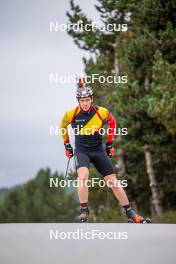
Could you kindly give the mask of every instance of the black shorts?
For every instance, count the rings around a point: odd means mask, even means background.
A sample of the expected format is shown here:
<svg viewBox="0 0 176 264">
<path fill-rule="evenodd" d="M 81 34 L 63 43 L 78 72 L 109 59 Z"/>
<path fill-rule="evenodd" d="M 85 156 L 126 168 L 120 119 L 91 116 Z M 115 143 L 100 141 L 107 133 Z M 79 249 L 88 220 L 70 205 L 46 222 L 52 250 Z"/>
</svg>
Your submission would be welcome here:
<svg viewBox="0 0 176 264">
<path fill-rule="evenodd" d="M 114 173 L 113 165 L 111 160 L 104 149 L 96 151 L 91 151 L 93 152 L 88 151 L 88 152 L 80 150 L 75 149 L 74 154 L 76 169 L 80 168 L 81 167 L 87 167 L 89 170 L 90 164 L 91 163 L 93 163 L 95 167 L 100 174 L 105 177 L 106 176 Z"/>
</svg>

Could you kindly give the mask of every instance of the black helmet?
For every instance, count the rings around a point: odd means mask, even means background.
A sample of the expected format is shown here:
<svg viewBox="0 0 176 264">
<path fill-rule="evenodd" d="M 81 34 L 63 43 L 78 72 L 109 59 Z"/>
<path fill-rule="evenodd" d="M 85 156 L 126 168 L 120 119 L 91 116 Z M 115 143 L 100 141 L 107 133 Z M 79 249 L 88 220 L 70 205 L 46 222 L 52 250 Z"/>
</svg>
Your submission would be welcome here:
<svg viewBox="0 0 176 264">
<path fill-rule="evenodd" d="M 90 97 L 93 96 L 93 90 L 91 88 L 87 87 L 81 87 L 77 89 L 76 96 L 78 98 Z"/>
</svg>

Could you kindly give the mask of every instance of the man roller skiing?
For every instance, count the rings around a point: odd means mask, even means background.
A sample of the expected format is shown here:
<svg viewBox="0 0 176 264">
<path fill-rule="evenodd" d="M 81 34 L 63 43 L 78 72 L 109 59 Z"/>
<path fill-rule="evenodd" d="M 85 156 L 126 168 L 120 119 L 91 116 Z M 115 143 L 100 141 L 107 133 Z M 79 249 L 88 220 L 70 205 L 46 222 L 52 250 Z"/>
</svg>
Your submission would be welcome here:
<svg viewBox="0 0 176 264">
<path fill-rule="evenodd" d="M 69 159 L 74 156 L 78 177 L 78 187 L 77 190 L 80 203 L 80 214 L 79 218 L 81 222 L 87 222 L 89 217 L 88 200 L 88 187 L 84 184 L 79 184 L 80 183 L 87 182 L 89 175 L 89 169 L 90 163 L 93 163 L 98 172 L 103 176 L 106 182 L 111 182 L 110 188 L 118 201 L 123 208 L 130 223 L 151 223 L 150 219 L 146 219 L 135 213 L 135 212 L 130 205 L 126 194 L 115 174 L 114 171 L 111 159 L 114 155 L 113 138 L 114 140 L 114 132 L 116 125 L 116 121 L 112 114 L 106 108 L 93 105 L 93 92 L 91 88 L 83 86 L 77 89 L 76 95 L 79 105 L 75 108 L 66 112 L 59 127 L 66 130 L 66 132 L 63 136 L 66 154 Z M 99 132 L 100 128 L 102 128 L 104 123 L 107 123 L 111 132 L 108 136 L 105 150 L 103 147 L 102 142 L 102 136 Z M 69 140 L 68 131 L 67 127 L 71 124 L 72 128 L 79 128 L 79 132 L 75 136 L 75 148 L 74 152 Z"/>
</svg>

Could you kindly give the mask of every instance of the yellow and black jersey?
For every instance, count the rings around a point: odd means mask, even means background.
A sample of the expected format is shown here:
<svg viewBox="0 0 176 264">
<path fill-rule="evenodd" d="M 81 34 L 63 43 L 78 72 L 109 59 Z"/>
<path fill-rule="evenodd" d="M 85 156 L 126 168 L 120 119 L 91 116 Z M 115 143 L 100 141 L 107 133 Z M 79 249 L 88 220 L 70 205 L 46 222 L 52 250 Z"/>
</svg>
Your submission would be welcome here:
<svg viewBox="0 0 176 264">
<path fill-rule="evenodd" d="M 111 128 L 115 128 L 115 120 L 112 115 L 106 108 L 93 105 L 92 104 L 89 111 L 85 112 L 81 110 L 80 106 L 77 107 L 71 110 L 67 111 L 61 121 L 60 127 L 61 129 L 65 129 L 65 133 L 63 134 L 62 134 L 64 142 L 65 143 L 69 143 L 68 128 L 67 128 L 70 123 L 74 131 L 75 139 L 75 147 L 79 149 L 83 148 L 90 149 L 95 149 L 102 146 L 102 135 L 98 133 L 99 129 L 103 127 L 104 122 L 107 122 Z M 112 136 L 108 136 L 108 140 L 109 142 L 113 140 L 113 134 L 110 135 Z"/>
</svg>

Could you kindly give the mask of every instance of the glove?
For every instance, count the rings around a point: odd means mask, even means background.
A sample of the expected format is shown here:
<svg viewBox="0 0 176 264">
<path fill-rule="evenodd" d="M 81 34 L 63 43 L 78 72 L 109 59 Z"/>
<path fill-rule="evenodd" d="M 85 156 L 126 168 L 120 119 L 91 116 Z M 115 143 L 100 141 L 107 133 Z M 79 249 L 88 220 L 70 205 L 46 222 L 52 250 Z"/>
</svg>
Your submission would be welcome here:
<svg viewBox="0 0 176 264">
<path fill-rule="evenodd" d="M 65 144 L 65 152 L 67 157 L 70 158 L 74 156 L 73 151 L 73 150 L 72 146 L 68 143 L 66 144 L 65 142 L 64 146 Z"/>
<path fill-rule="evenodd" d="M 113 146 L 113 142 L 107 142 L 106 145 L 106 150 L 107 154 L 110 158 L 114 157 L 115 151 Z"/>
</svg>

